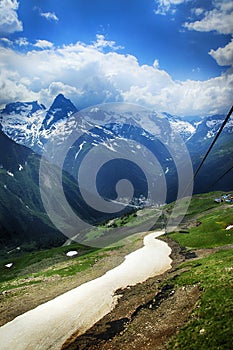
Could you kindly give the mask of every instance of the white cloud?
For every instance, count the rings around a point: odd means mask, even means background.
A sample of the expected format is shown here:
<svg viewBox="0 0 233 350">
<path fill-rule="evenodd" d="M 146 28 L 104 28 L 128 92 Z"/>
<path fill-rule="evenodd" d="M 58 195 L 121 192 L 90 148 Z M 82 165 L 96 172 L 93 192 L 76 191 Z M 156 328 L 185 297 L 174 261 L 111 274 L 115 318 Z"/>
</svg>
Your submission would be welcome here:
<svg viewBox="0 0 233 350">
<path fill-rule="evenodd" d="M 155 2 L 157 6 L 156 10 L 155 11 L 154 10 L 155 14 L 166 15 L 166 13 L 170 11 L 174 13 L 175 9 L 175 5 L 176 6 L 189 1 L 190 0 L 156 0 Z"/>
<path fill-rule="evenodd" d="M 196 73 L 194 72 L 200 73 L 201 71 L 200 67 L 196 67 L 192 69 L 192 72 Z"/>
<path fill-rule="evenodd" d="M 7 38 L 0 38 L 0 41 L 3 42 L 1 43 L 6 45 L 9 46 L 13 45 L 13 42 Z"/>
<path fill-rule="evenodd" d="M 209 54 L 213 57 L 220 66 L 233 66 L 233 38 L 230 43 L 228 43 L 225 47 L 221 48 L 219 48 L 216 50 L 210 50 Z"/>
<path fill-rule="evenodd" d="M 200 19 L 183 23 L 184 27 L 190 30 L 193 30 L 201 32 L 207 32 L 214 31 L 220 34 L 233 34 L 233 0 L 212 0 L 211 2 L 212 10 L 206 11 L 202 8 L 192 8 L 191 11 L 192 16 L 198 17 Z M 216 61 L 220 66 L 232 66 L 233 56 L 233 38 L 232 41 L 223 48 L 219 48 L 216 50 L 210 50 L 209 53 Z M 159 3 L 158 7 L 165 15 L 172 7 L 188 1 L 189 0 L 159 0 L 158 3 Z"/>
<path fill-rule="evenodd" d="M 15 41 L 16 44 L 20 46 L 28 46 L 29 44 L 28 40 L 26 39 L 28 38 L 22 37 L 21 37 Z"/>
<path fill-rule="evenodd" d="M 69 85 L 70 84 L 64 84 L 63 82 L 57 81 L 58 82 L 53 82 L 49 84 L 49 86 L 41 90 L 39 94 L 39 100 L 46 102 L 47 106 L 53 101 L 54 97 L 61 93 L 70 99 L 71 99 L 72 102 L 77 103 L 79 102 L 79 99 L 81 99 L 83 94 L 82 90 L 77 87 Z"/>
<path fill-rule="evenodd" d="M 53 43 L 49 41 L 45 40 L 37 40 L 35 44 L 34 45 L 34 46 L 42 49 L 51 48 L 53 47 Z"/>
<path fill-rule="evenodd" d="M 121 46 L 117 46 L 115 41 L 106 40 L 106 38 L 101 34 L 97 34 L 96 37 L 97 40 L 92 44 L 93 47 L 101 50 L 108 47 L 109 48 L 113 50 L 118 50 L 124 48 Z"/>
<path fill-rule="evenodd" d="M 29 88 L 29 90 L 25 83 L 25 79 L 20 75 L 20 73 L 11 69 L 5 68 L 7 69 L 1 69 L 0 74 L 0 78 L 1 100 L 1 104 L 5 104 L 10 102 L 11 101 L 30 101 L 35 100 L 38 98 L 38 94 L 34 92 Z M 8 55 L 9 51 L 5 49 L 1 51 L 0 57 L 4 59 L 4 61 L 7 60 Z"/>
<path fill-rule="evenodd" d="M 17 10 L 18 10 L 19 3 L 15 0 L 1 0 L 0 3 L 0 32 L 3 33 L 12 33 L 23 30 L 23 26 L 21 21 L 18 18 Z"/>
<path fill-rule="evenodd" d="M 192 22 L 187 22 L 183 25 L 190 30 L 194 30 L 198 31 L 203 32 L 215 31 L 221 34 L 233 34 L 233 4 L 232 0 L 216 0 L 212 2 L 213 9 L 209 11 L 205 11 L 203 14 L 203 18 L 199 20 Z"/>
<path fill-rule="evenodd" d="M 167 72 L 159 68 L 157 60 L 152 66 L 146 65 L 141 65 L 133 55 L 125 55 L 114 52 L 104 53 L 95 43 L 89 46 L 78 42 L 73 45 L 64 46 L 60 48 L 33 50 L 26 53 L 19 53 L 9 48 L 0 48 L 0 59 L 2 67 L 0 80 L 2 84 L 0 105 L 17 100 L 28 101 L 37 99 L 42 103 L 49 106 L 56 95 L 62 93 L 73 101 L 79 109 L 85 107 L 100 103 L 118 101 L 138 103 L 153 109 L 179 115 L 202 115 L 225 112 L 231 103 L 232 95 L 233 76 L 229 73 L 206 81 L 195 81 L 189 80 L 181 82 L 173 80 Z"/>
<path fill-rule="evenodd" d="M 50 21 L 57 21 L 59 20 L 55 13 L 53 12 L 40 12 L 40 16 L 45 18 L 46 19 Z"/>
<path fill-rule="evenodd" d="M 197 16 L 199 16 L 205 12 L 203 8 L 194 8 L 190 11 Z"/>
<path fill-rule="evenodd" d="M 233 34 L 233 4 L 232 0 L 212 0 L 212 9 L 209 11 L 202 12 L 196 10 L 195 15 L 202 15 L 202 19 L 191 22 L 187 22 L 183 25 L 190 30 L 192 30 L 203 32 L 207 32 L 214 31 L 220 34 Z M 221 47 L 216 50 L 210 50 L 209 53 L 216 61 L 220 66 L 232 66 L 233 62 L 233 38 L 225 47 L 221 48 Z"/>
<path fill-rule="evenodd" d="M 212 0 L 211 2 L 212 10 L 206 11 L 202 8 L 199 7 L 195 8 L 195 7 L 190 10 L 192 14 L 196 17 L 202 16 L 202 18 L 197 20 L 192 21 L 190 20 L 184 23 L 184 27 L 190 30 L 194 30 L 198 31 L 203 32 L 215 31 L 221 34 L 233 34 L 233 0 Z M 157 14 L 165 15 L 169 12 L 175 12 L 177 6 L 187 2 L 191 3 L 191 0 L 159 0 L 155 2 L 158 8 L 154 11 L 156 15 Z"/>
<path fill-rule="evenodd" d="M 153 67 L 155 68 L 159 68 L 159 62 L 156 58 L 153 63 Z"/>
</svg>

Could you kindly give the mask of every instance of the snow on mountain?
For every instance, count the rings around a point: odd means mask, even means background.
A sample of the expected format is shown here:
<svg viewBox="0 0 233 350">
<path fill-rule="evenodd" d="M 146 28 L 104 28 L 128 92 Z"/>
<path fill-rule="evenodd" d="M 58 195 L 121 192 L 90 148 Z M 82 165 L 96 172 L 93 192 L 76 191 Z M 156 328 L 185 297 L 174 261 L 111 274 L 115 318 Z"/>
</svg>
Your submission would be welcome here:
<svg viewBox="0 0 233 350">
<path fill-rule="evenodd" d="M 122 137 L 127 133 L 130 133 L 126 126 L 131 124 L 145 130 L 150 132 L 146 134 L 142 129 L 140 135 L 149 138 L 157 135 L 162 132 L 164 141 L 172 135 L 177 133 L 192 147 L 197 143 L 213 138 L 219 129 L 225 116 L 217 115 L 201 119 L 197 118 L 191 120 L 171 115 L 167 113 L 159 113 L 148 111 L 138 112 L 132 108 L 125 111 L 124 109 L 115 111 L 106 109 L 103 111 L 99 106 L 91 108 L 83 114 L 79 121 L 67 118 L 78 111 L 70 100 L 59 94 L 55 99 L 50 108 L 46 109 L 45 106 L 36 102 L 17 102 L 8 104 L 0 113 L 0 119 L 2 130 L 5 134 L 16 142 L 30 148 L 41 154 L 45 144 L 49 139 L 57 134 L 61 135 L 61 144 L 72 128 L 76 127 L 90 135 L 91 131 L 87 131 L 91 125 L 96 126 L 91 143 L 93 145 L 102 141 L 107 146 L 105 138 L 102 139 L 101 133 L 102 125 L 112 125 L 109 129 L 105 129 L 104 134 L 109 133 L 109 139 L 113 134 Z M 233 133 L 233 120 L 231 119 L 225 127 L 223 133 Z"/>
<path fill-rule="evenodd" d="M 42 122 L 44 118 L 45 112 L 45 106 L 35 101 L 33 102 L 21 102 L 11 103 L 7 105 L 1 112 L 1 119 L 2 131 L 9 137 L 16 142 L 23 145 L 33 148 L 37 143 L 39 136 L 39 129 Z"/>
<path fill-rule="evenodd" d="M 8 104 L 0 113 L 0 119 L 2 130 L 5 134 L 17 143 L 28 147 L 39 153 L 43 151 L 44 145 L 52 134 L 55 133 L 57 128 L 60 130 L 64 120 L 77 111 L 77 108 L 73 105 L 71 101 L 67 99 L 60 93 L 55 99 L 49 110 L 44 105 L 40 104 L 36 101 L 32 102 L 17 102 Z"/>
<path fill-rule="evenodd" d="M 190 138 L 192 137 L 192 136 L 196 131 L 196 130 L 195 126 L 188 122 L 180 119 L 174 118 L 170 118 L 169 123 L 170 121 L 171 128 L 180 134 L 182 138 L 186 141 Z"/>
<path fill-rule="evenodd" d="M 70 148 L 64 161 L 63 168 L 76 178 L 81 163 L 91 150 L 95 160 L 88 163 L 85 173 L 87 180 L 89 175 L 93 173 L 94 162 L 98 159 L 98 147 L 93 147 L 101 144 L 101 156 L 106 157 L 110 155 L 110 159 L 120 159 L 120 163 L 108 162 L 102 171 L 103 178 L 98 177 L 98 190 L 102 197 L 115 200 L 115 184 L 123 178 L 134 184 L 134 196 L 139 198 L 142 193 L 147 198 L 146 178 L 136 166 L 126 166 L 123 160 L 128 157 L 132 164 L 145 160 L 145 171 L 148 176 L 152 176 L 151 181 L 151 194 L 157 186 L 157 182 L 164 173 L 169 190 L 166 200 L 168 202 L 175 199 L 177 194 L 177 180 L 176 165 L 174 161 L 174 154 L 179 154 L 183 150 L 181 141 L 169 143 L 170 141 L 177 140 L 176 134 L 180 134 L 186 144 L 193 162 L 194 169 L 199 163 L 199 158 L 206 150 L 222 124 L 224 115 L 216 115 L 201 119 L 197 118 L 190 121 L 176 116 L 172 116 L 166 113 L 158 113 L 130 105 L 123 105 L 122 111 L 120 104 L 103 105 L 103 108 L 94 107 L 79 113 L 78 117 L 72 115 L 76 113 L 78 109 L 71 102 L 62 95 L 58 95 L 49 109 L 37 102 L 19 102 L 8 104 L 0 113 L 0 119 L 2 132 L 17 143 L 28 147 L 42 155 L 45 144 L 51 139 L 55 141 L 58 134 L 59 138 L 52 147 L 54 154 L 51 158 L 57 165 L 55 157 L 59 158 L 68 134 L 77 129 L 77 139 Z M 225 127 L 221 136 L 224 141 L 219 153 L 222 157 L 218 166 L 220 176 L 225 170 L 225 163 L 224 154 L 228 154 L 229 148 L 228 144 L 233 132 L 233 122 L 231 118 Z M 23 174 L 26 166 L 25 161 L 20 159 L 14 167 L 4 166 L 7 173 L 7 180 L 14 180 L 18 174 Z M 153 162 L 149 160 L 148 149 L 155 157 L 160 167 L 154 171 Z M 202 190 L 209 179 L 201 178 L 196 191 Z M 89 191 L 88 182 L 84 186 L 84 190 Z M 172 152 L 165 146 L 172 145 Z M 211 160 L 212 164 L 216 160 Z"/>
<path fill-rule="evenodd" d="M 11 103 L 7 104 L 5 108 L 2 111 L 3 114 L 11 115 L 12 114 L 16 115 L 19 114 L 23 116 L 30 117 L 32 116 L 32 114 L 39 110 L 44 109 L 45 109 L 45 106 L 42 104 L 40 104 L 36 101 L 32 101 L 34 102 L 19 102 Z"/>
<path fill-rule="evenodd" d="M 74 113 L 78 111 L 77 109 L 70 100 L 65 98 L 62 94 L 59 94 L 55 99 L 53 103 L 47 112 L 44 120 L 43 124 L 47 130 L 49 128 L 56 122 L 68 117 Z"/>
<path fill-rule="evenodd" d="M 203 125 L 206 129 L 207 133 L 206 134 L 206 138 L 211 138 L 215 136 L 222 124 L 225 117 L 226 116 L 222 116 L 216 115 L 217 116 L 212 116 L 207 118 L 204 123 Z M 231 118 L 226 125 L 224 129 L 224 132 L 227 133 L 232 133 L 233 131 L 233 119 Z"/>
<path fill-rule="evenodd" d="M 211 140 L 215 137 L 223 122 L 226 116 L 222 115 L 213 115 L 215 116 L 210 116 L 203 119 L 199 122 L 195 123 L 196 131 L 188 141 L 191 149 L 196 148 L 196 149 L 201 146 L 205 144 L 210 144 Z M 227 137 L 233 133 L 233 119 L 231 118 L 227 123 L 224 128 L 221 134 L 221 140 Z"/>
</svg>

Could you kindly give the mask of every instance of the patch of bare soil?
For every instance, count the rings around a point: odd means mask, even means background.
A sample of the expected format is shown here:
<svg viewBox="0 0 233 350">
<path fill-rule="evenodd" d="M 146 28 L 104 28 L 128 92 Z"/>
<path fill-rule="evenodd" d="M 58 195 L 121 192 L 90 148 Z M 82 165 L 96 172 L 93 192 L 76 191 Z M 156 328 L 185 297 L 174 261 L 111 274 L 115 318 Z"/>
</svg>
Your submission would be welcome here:
<svg viewBox="0 0 233 350">
<path fill-rule="evenodd" d="M 194 252 L 186 250 L 170 239 L 163 236 L 163 240 L 167 241 L 172 249 L 173 268 L 162 275 L 151 278 L 141 284 L 118 291 L 117 293 L 120 297 L 118 304 L 112 312 L 108 314 L 84 334 L 79 334 L 78 331 L 63 344 L 62 350 L 123 350 L 140 349 L 147 350 L 165 350 L 171 339 L 188 320 L 200 297 L 201 292 L 197 285 L 186 286 L 175 290 L 172 280 L 178 275 L 189 269 L 188 267 L 181 269 L 176 268 L 181 262 L 189 259 L 194 260 L 204 257 L 224 247 L 211 249 L 201 249 Z"/>
<path fill-rule="evenodd" d="M 139 239 L 132 242 L 118 250 L 109 251 L 106 256 L 95 263 L 92 267 L 73 276 L 66 277 L 62 277 L 58 275 L 44 278 L 36 284 L 31 284 L 4 291 L 0 295 L 0 326 L 12 320 L 16 317 L 36 307 L 41 304 L 51 300 L 56 297 L 84 283 L 99 277 L 109 270 L 110 270 L 122 263 L 128 252 L 138 249 L 143 246 L 142 239 Z M 36 278 L 28 278 L 24 281 L 22 278 L 20 282 L 30 283 L 36 280 Z"/>
<path fill-rule="evenodd" d="M 174 286 L 171 279 L 185 270 L 176 270 L 179 264 L 186 259 L 194 259 L 198 257 L 193 253 L 188 253 L 172 240 L 166 238 L 172 249 L 173 268 L 162 275 L 148 279 L 146 282 L 118 291 L 117 294 L 121 296 L 117 305 L 114 310 L 98 322 L 90 329 L 86 333 L 81 335 L 77 332 L 63 344 L 62 350 L 94 350 L 101 349 L 105 350 L 158 349 L 165 349 L 165 345 L 168 341 L 187 320 L 187 318 L 194 307 L 200 295 L 200 292 L 197 286 L 191 286 L 174 290 Z M 165 281 L 169 279 L 169 283 Z"/>
<path fill-rule="evenodd" d="M 172 279 L 190 268 L 177 269 L 178 265 L 183 261 L 188 259 L 192 260 L 209 255 L 216 249 L 203 249 L 193 252 L 187 251 L 170 239 L 163 236 L 162 239 L 166 241 L 172 249 L 172 269 L 159 276 L 151 278 L 145 282 L 116 292 L 120 296 L 119 301 L 114 310 L 103 318 L 84 334 L 77 332 L 63 344 L 62 350 L 112 350 L 129 350 L 133 349 L 158 350 L 166 349 L 166 345 L 170 340 L 187 321 L 200 296 L 198 286 L 189 286 L 174 290 Z M 58 276 L 52 277 L 42 283 L 18 288 L 0 295 L 0 309 L 1 315 L 0 326 L 19 315 L 67 291 L 102 275 L 107 271 L 118 265 L 124 260 L 124 256 L 131 251 L 138 249 L 142 246 L 142 240 L 137 240 L 132 246 L 109 252 L 108 256 L 100 260 L 91 268 L 74 276 L 62 278 Z"/>
</svg>

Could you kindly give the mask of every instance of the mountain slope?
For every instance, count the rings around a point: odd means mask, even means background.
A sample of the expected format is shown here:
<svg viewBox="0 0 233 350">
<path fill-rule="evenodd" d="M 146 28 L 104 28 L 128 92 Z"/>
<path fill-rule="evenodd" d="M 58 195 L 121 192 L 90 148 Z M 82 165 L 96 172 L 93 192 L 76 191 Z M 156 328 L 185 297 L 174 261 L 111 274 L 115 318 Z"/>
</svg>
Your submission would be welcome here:
<svg viewBox="0 0 233 350">
<path fill-rule="evenodd" d="M 191 154 L 191 155 L 203 152 L 205 152 L 214 138 L 221 126 L 225 118 L 225 115 L 213 115 L 215 116 L 210 116 L 198 122 L 194 123 L 196 130 L 192 136 L 187 142 L 187 146 Z M 232 136 L 233 132 L 233 119 L 231 118 L 225 126 L 219 138 L 218 143 L 225 143 L 225 140 Z"/>
<path fill-rule="evenodd" d="M 97 107 L 88 109 L 78 117 L 71 117 L 78 109 L 60 93 L 55 99 L 51 107 L 47 109 L 36 102 L 22 103 L 18 102 L 7 105 L 1 112 L 2 131 L 16 142 L 24 145 L 41 154 L 49 140 L 55 138 L 60 134 L 60 139 L 55 148 L 55 155 L 59 154 L 67 135 L 75 130 L 79 131 L 77 140 L 68 152 L 64 164 L 64 169 L 76 178 L 77 172 L 84 158 L 91 150 L 96 156 L 95 160 L 98 160 L 97 146 L 101 145 L 103 151 L 101 156 L 107 156 L 110 150 L 112 158 L 124 158 L 126 153 L 131 161 L 137 164 L 138 160 L 148 158 L 141 145 L 149 149 L 161 165 L 161 169 L 155 171 L 149 167 L 148 172 L 154 176 L 153 184 L 154 188 L 162 170 L 168 187 L 167 196 L 163 201 L 169 202 L 175 199 L 179 188 L 176 165 L 173 157 L 166 149 L 166 143 L 178 133 L 185 143 L 190 154 L 194 170 L 198 167 L 212 141 L 224 119 L 224 115 L 216 115 L 201 119 L 182 118 L 165 113 L 161 114 L 149 111 L 138 111 L 125 106 L 122 110 Z M 227 190 L 232 188 L 231 172 L 219 182 L 215 181 L 223 175 L 232 163 L 232 147 L 233 121 L 231 118 L 224 129 L 218 141 L 204 165 L 195 182 L 194 193 L 217 189 Z M 148 196 L 145 177 L 136 166 L 126 167 L 126 162 L 116 161 L 110 162 L 101 170 L 102 178 L 97 175 L 98 191 L 103 197 L 112 200 L 116 199 L 116 183 L 122 178 L 129 180 L 135 185 L 134 196 L 138 198 Z M 90 162 L 86 170 L 86 174 L 92 174 L 94 162 Z M 180 146 L 178 141 L 174 146 L 174 154 L 179 153 Z M 157 139 L 159 129 L 164 145 Z M 87 192 L 90 186 L 85 184 Z M 122 140 L 127 140 L 124 147 Z M 117 144 L 120 140 L 122 148 Z"/>
<path fill-rule="evenodd" d="M 43 206 L 39 185 L 39 172 L 41 157 L 24 146 L 17 144 L 9 138 L 0 130 L 0 147 L 1 151 L 0 156 L 0 251 L 6 251 L 14 249 L 18 246 L 23 250 L 32 250 L 57 246 L 65 242 L 67 239 L 51 222 Z M 107 220 L 110 215 L 99 212 L 87 205 L 82 198 L 80 190 L 72 177 L 67 173 L 63 171 L 63 189 L 67 200 L 73 211 L 85 222 L 93 224 Z M 61 225 L 66 225 L 67 229 L 74 230 L 74 234 L 78 233 L 79 228 L 72 225 L 69 221 L 69 217 L 64 217 Z M 61 201 L 59 196 L 56 191 L 54 200 L 57 202 L 57 207 L 59 211 Z"/>
<path fill-rule="evenodd" d="M 0 131 L 0 147 L 1 151 L 0 158 L 0 238 L 0 249 L 12 249 L 19 245 L 23 249 L 32 249 L 61 244 L 64 240 L 63 236 L 52 224 L 45 213 L 40 197 L 38 182 L 38 175 L 39 157 L 23 146 L 16 144 Z"/>
<path fill-rule="evenodd" d="M 21 144 L 30 148 L 34 151 L 40 154 L 42 153 L 44 146 L 51 134 L 55 133 L 57 127 L 59 128 L 62 124 L 64 119 L 66 119 L 73 113 L 77 112 L 77 109 L 70 100 L 65 98 L 61 93 L 55 99 L 51 107 L 47 109 L 44 105 L 40 104 L 36 101 L 30 102 L 18 102 L 7 104 L 5 108 L 0 111 L 0 120 L 3 132 L 9 137 L 17 143 Z"/>
<path fill-rule="evenodd" d="M 32 102 L 17 102 L 8 104 L 0 113 L 0 120 L 3 132 L 16 142 L 31 148 L 35 151 L 41 153 L 49 137 L 56 134 L 56 129 L 59 133 L 66 121 L 70 116 L 78 111 L 72 102 L 60 93 L 54 100 L 51 106 L 47 110 L 44 105 L 40 104 L 36 101 Z M 167 121 L 166 125 L 171 129 L 166 131 L 179 133 L 186 143 L 191 154 L 196 154 L 197 152 L 204 151 L 219 129 L 225 117 L 224 115 L 214 115 L 200 119 L 181 118 L 178 116 L 173 116 L 167 113 L 158 114 L 155 112 L 148 112 L 146 119 L 151 119 L 150 128 L 151 133 L 156 135 L 156 126 L 163 118 Z M 119 110 L 117 115 L 114 111 L 104 112 L 104 108 L 96 107 L 81 115 L 89 123 L 94 123 L 101 120 L 102 125 L 118 121 L 118 125 L 123 125 L 127 121 L 134 121 L 132 125 L 135 125 L 135 120 L 137 125 L 143 128 L 146 122 L 140 115 L 140 110 L 138 114 L 128 112 Z M 233 119 L 230 119 L 224 129 L 221 135 L 232 135 L 233 131 Z M 76 127 L 83 127 L 81 119 Z"/>
<path fill-rule="evenodd" d="M 226 230 L 227 226 L 232 225 L 232 205 L 224 203 L 215 203 L 214 199 L 222 193 L 207 193 L 203 195 L 193 196 L 185 221 L 189 227 L 189 234 L 172 233 L 167 237 L 160 238 L 167 242 L 172 249 L 173 268 L 163 275 L 153 277 L 144 282 L 118 292 L 118 302 L 115 308 L 84 334 L 80 335 L 79 329 L 64 345 L 63 349 L 123 349 L 147 349 L 168 348 L 168 343 L 172 340 L 169 349 L 230 349 L 232 341 L 232 254 L 233 230 Z M 2 315 L 2 322 L 9 321 L 15 317 L 85 282 L 98 277 L 121 263 L 125 256 L 141 247 L 143 234 L 138 234 L 120 242 L 118 246 L 97 251 L 82 257 L 81 247 L 74 245 L 69 248 L 78 250 L 80 254 L 75 258 L 71 259 L 65 256 L 68 247 L 64 247 L 54 250 L 24 255 L 24 265 L 20 259 L 12 260 L 15 265 L 15 270 L 3 269 L 5 275 L 0 286 L 3 291 L 7 291 L 7 298 L 3 298 Z M 133 219 L 135 223 L 139 219 L 147 219 L 148 209 L 140 211 Z M 156 209 L 149 209 L 152 214 L 156 215 Z M 164 208 L 170 212 L 171 204 Z M 11 304 L 13 310 L 9 310 L 9 299 Z M 4 260 L 2 264 L 11 260 Z"/>
<path fill-rule="evenodd" d="M 53 103 L 46 114 L 46 115 L 43 121 L 43 125 L 45 129 L 49 129 L 53 124 L 63 119 L 68 117 L 79 110 L 74 106 L 70 100 L 65 98 L 62 94 L 59 94 L 55 99 Z"/>
</svg>

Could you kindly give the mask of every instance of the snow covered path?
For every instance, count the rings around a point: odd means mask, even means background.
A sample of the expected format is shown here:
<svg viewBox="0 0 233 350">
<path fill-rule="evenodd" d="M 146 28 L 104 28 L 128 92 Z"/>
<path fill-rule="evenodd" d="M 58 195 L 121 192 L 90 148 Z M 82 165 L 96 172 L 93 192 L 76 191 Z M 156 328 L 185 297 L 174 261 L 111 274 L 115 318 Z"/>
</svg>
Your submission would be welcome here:
<svg viewBox="0 0 233 350">
<path fill-rule="evenodd" d="M 0 350 L 7 350 L 11 349 L 18 350 L 42 350 L 51 349 L 55 350 L 60 349 L 63 343 L 76 331 L 84 332 L 113 309 L 117 302 L 117 297 L 113 295 L 117 289 L 131 286 L 144 281 L 150 277 L 158 275 L 164 272 L 171 267 L 171 260 L 169 256 L 171 252 L 170 247 L 164 242 L 155 238 L 163 234 L 163 231 L 151 233 L 144 237 L 144 246 L 126 256 L 124 262 L 95 280 L 90 281 L 43 304 L 17 317 L 13 320 L 0 328 Z"/>
</svg>

